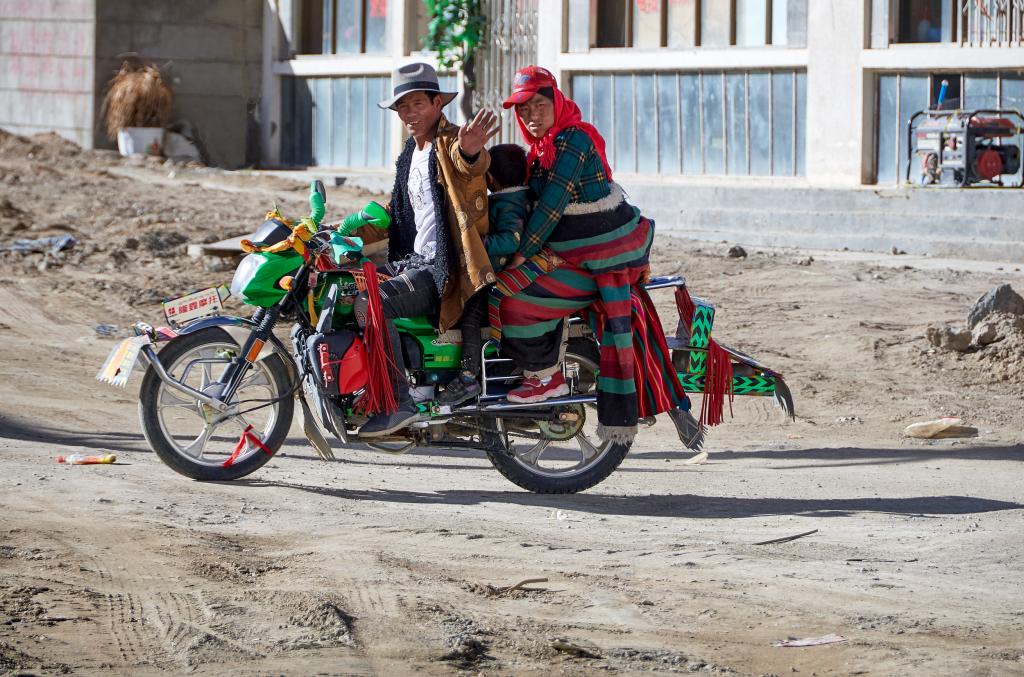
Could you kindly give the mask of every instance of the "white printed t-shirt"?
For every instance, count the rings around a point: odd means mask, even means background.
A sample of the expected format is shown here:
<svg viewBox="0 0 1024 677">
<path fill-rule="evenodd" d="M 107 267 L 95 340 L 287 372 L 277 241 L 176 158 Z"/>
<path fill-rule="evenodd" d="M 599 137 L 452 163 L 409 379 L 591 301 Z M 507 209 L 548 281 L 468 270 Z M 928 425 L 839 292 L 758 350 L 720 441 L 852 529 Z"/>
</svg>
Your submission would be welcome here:
<svg viewBox="0 0 1024 677">
<path fill-rule="evenodd" d="M 436 250 L 436 233 L 437 229 L 434 194 L 429 171 L 429 162 L 432 151 L 432 143 L 427 143 L 422 150 L 415 147 L 412 156 L 407 187 L 409 199 L 413 209 L 416 232 L 414 243 L 414 252 L 428 259 L 434 257 Z"/>
</svg>

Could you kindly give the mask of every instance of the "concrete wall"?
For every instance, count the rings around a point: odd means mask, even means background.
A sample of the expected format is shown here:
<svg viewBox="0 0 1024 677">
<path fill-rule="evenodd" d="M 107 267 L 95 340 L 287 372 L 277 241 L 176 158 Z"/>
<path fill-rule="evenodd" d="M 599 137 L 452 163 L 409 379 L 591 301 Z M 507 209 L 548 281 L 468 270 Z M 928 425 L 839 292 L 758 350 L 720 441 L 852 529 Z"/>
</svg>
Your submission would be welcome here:
<svg viewBox="0 0 1024 677">
<path fill-rule="evenodd" d="M 257 118 L 261 77 L 263 0 L 96 0 L 96 58 L 95 81 L 98 107 L 104 87 L 120 66 L 119 54 L 134 52 L 155 62 L 171 79 L 175 95 L 175 107 L 172 121 L 185 119 L 193 124 L 212 164 L 234 168 L 255 163 L 259 156 L 259 134 Z M 98 131 L 95 139 L 98 146 L 114 146 Z"/>
<path fill-rule="evenodd" d="M 96 0 L 0 0 L 0 128 L 20 134 L 55 131 L 85 147 L 92 147 L 94 125 L 95 17 Z"/>
<path fill-rule="evenodd" d="M 1021 191 L 1004 189 L 911 189 L 835 188 L 723 185 L 621 180 L 632 201 L 657 222 L 660 232 L 671 232 L 698 239 L 753 245 L 794 246 L 823 249 L 842 249 L 888 252 L 894 246 L 909 253 L 1018 262 L 1024 259 L 1024 215 Z"/>
</svg>

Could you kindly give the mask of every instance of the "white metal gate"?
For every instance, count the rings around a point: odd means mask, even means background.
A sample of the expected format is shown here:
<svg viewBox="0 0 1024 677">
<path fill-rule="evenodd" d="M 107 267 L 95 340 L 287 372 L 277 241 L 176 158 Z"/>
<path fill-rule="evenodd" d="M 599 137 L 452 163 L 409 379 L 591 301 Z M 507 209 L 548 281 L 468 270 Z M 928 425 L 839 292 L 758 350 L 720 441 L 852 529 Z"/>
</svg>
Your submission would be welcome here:
<svg viewBox="0 0 1024 677">
<path fill-rule="evenodd" d="M 495 143 L 522 142 L 511 111 L 502 111 L 501 103 L 511 92 L 513 77 L 518 69 L 537 62 L 538 0 L 486 0 L 482 3 L 487 17 L 487 32 L 483 40 L 484 48 L 477 52 L 475 69 L 476 85 L 473 95 L 473 110 L 484 108 L 502 113 L 501 133 L 495 138 Z"/>
</svg>

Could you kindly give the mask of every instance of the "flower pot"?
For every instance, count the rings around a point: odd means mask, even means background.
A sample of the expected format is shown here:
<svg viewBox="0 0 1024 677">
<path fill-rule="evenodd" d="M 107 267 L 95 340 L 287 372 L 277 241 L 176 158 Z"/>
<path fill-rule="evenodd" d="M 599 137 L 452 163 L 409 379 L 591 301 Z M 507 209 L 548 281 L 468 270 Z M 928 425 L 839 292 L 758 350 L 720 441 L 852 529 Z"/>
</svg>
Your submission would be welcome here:
<svg viewBox="0 0 1024 677">
<path fill-rule="evenodd" d="M 135 154 L 151 155 L 158 156 L 162 154 L 164 132 L 163 128 L 143 127 L 126 127 L 118 130 L 117 138 L 119 151 L 122 156 L 127 156 Z"/>
</svg>

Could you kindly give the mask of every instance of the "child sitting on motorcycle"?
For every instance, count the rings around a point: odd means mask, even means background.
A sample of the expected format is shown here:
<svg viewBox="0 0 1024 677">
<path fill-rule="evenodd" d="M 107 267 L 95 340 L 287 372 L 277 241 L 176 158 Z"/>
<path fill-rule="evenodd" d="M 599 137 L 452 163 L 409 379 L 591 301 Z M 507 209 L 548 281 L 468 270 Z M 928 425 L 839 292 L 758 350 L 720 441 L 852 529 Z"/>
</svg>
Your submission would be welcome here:
<svg viewBox="0 0 1024 677">
<path fill-rule="evenodd" d="M 532 206 L 529 189 L 526 185 L 526 155 L 523 148 L 515 144 L 500 144 L 489 149 L 491 161 L 486 177 L 489 192 L 488 205 L 490 229 L 483 241 L 495 274 L 503 270 L 519 247 L 524 227 Z M 463 348 L 460 374 L 449 383 L 437 400 L 443 405 L 456 405 L 479 395 L 481 391 L 479 379 L 481 360 L 481 328 L 487 312 L 490 287 L 486 287 L 475 294 L 466 304 L 460 320 Z"/>
</svg>

